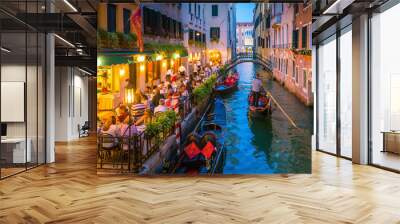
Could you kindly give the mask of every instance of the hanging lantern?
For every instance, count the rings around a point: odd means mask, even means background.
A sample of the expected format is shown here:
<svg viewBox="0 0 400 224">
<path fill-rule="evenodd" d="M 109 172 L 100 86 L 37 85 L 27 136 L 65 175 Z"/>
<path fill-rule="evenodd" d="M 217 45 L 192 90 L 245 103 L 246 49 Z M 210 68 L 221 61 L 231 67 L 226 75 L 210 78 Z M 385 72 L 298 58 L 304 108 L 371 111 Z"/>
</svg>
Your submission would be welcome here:
<svg viewBox="0 0 400 224">
<path fill-rule="evenodd" d="M 128 80 L 128 84 L 125 88 L 125 97 L 124 95 L 125 104 L 129 105 L 133 104 L 134 100 L 134 96 L 135 92 L 134 90 L 134 86 L 130 79 Z"/>
<path fill-rule="evenodd" d="M 125 69 L 123 68 L 121 68 L 119 72 L 120 77 L 123 77 L 125 74 Z"/>
</svg>

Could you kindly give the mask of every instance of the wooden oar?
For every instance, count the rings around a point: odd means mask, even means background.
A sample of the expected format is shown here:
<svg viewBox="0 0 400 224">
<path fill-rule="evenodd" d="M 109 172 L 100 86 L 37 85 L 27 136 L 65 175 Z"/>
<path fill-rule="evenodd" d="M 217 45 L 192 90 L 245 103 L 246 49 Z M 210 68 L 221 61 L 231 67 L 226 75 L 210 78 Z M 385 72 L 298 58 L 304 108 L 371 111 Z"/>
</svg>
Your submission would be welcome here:
<svg viewBox="0 0 400 224">
<path fill-rule="evenodd" d="M 268 91 L 267 92 L 268 94 L 277 106 L 279 108 L 289 121 L 295 128 L 299 128 L 295 123 L 292 118 L 288 115 L 280 105 L 275 99 L 272 94 Z"/>
</svg>

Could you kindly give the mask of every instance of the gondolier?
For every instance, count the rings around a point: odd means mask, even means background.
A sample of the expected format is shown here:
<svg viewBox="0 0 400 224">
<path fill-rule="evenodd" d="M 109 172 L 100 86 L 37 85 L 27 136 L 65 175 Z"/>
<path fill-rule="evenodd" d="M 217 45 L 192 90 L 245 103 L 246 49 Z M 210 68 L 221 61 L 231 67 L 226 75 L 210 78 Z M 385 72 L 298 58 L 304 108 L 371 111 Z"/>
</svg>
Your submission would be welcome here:
<svg viewBox="0 0 400 224">
<path fill-rule="evenodd" d="M 252 82 L 252 86 L 253 102 L 253 106 L 258 107 L 258 102 L 260 95 L 260 93 L 263 87 L 262 86 L 262 82 L 259 77 L 261 76 L 257 73 L 255 78 Z"/>
</svg>

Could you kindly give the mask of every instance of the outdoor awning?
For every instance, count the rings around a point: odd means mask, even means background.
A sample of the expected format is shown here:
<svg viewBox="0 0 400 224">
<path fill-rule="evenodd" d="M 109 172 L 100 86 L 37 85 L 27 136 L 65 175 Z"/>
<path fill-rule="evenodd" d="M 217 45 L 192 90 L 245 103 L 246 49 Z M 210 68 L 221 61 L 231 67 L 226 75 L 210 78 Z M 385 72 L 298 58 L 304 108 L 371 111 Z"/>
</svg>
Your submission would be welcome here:
<svg viewBox="0 0 400 224">
<path fill-rule="evenodd" d="M 147 57 L 146 61 L 154 61 L 156 60 L 155 53 L 154 51 L 146 51 L 142 52 L 136 51 L 99 51 L 97 55 L 97 66 L 105 66 L 121 64 L 129 64 L 134 63 L 134 56 L 137 55 L 144 55 Z M 188 55 L 183 55 L 183 57 L 184 57 Z"/>
<path fill-rule="evenodd" d="M 150 53 L 149 52 L 129 51 L 99 51 L 97 55 L 97 66 L 105 66 L 121 64 L 128 64 L 133 63 L 133 57 L 134 55 L 143 54 L 147 55 Z"/>
</svg>

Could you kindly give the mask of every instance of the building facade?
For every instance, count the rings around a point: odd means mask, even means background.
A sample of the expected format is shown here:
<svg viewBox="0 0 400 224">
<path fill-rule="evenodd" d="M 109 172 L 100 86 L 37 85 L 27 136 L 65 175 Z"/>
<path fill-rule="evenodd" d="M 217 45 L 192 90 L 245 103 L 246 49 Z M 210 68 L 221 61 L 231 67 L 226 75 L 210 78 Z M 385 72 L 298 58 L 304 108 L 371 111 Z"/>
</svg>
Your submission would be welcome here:
<svg viewBox="0 0 400 224">
<path fill-rule="evenodd" d="M 272 71 L 274 79 L 278 80 L 283 85 L 306 105 L 313 105 L 312 82 L 311 43 L 311 2 L 303 4 L 288 4 L 278 3 L 274 4 L 260 3 L 256 5 L 254 17 L 255 31 L 255 51 L 271 61 L 273 65 Z"/>
<path fill-rule="evenodd" d="M 110 3 L 101 3 L 98 7 L 98 46 L 99 50 L 98 59 L 98 85 L 103 86 L 120 93 L 120 97 L 114 97 L 113 103 L 106 103 L 99 107 L 105 110 L 112 105 L 118 105 L 123 98 L 124 92 L 124 87 L 128 80 L 138 89 L 144 90 L 148 86 L 153 86 L 165 80 L 167 70 L 171 69 L 176 71 L 181 64 L 187 65 L 187 52 L 184 46 L 183 27 L 181 16 L 182 4 L 141 4 L 139 15 L 141 20 L 139 26 L 142 34 L 143 46 L 143 52 L 139 48 L 137 32 L 131 22 L 132 16 L 137 11 L 139 6 L 134 3 L 120 3 L 116 4 Z M 105 102 L 108 100 L 99 100 L 99 102 Z M 113 98 L 108 96 L 103 96 L 106 98 Z M 111 82 L 115 84 L 106 84 Z"/>
<path fill-rule="evenodd" d="M 209 34 L 206 38 L 206 42 L 208 58 L 209 62 L 219 64 L 223 64 L 234 56 L 236 55 L 236 11 L 235 4 L 231 3 L 207 3 L 205 9 L 205 13 L 206 23 L 209 27 Z"/>
<path fill-rule="evenodd" d="M 181 16 L 183 27 L 183 42 L 188 51 L 188 61 L 187 65 L 190 72 L 193 68 L 193 64 L 199 61 L 203 64 L 207 62 L 206 42 L 206 38 L 209 34 L 208 23 L 207 25 L 205 14 L 206 4 L 200 3 L 182 3 Z"/>
<path fill-rule="evenodd" d="M 240 22 L 242 23 L 237 23 L 236 27 L 237 39 L 236 49 L 237 53 L 252 53 L 253 51 L 253 47 L 254 43 L 253 38 L 253 32 L 254 28 L 253 23 L 248 22 Z"/>
</svg>

